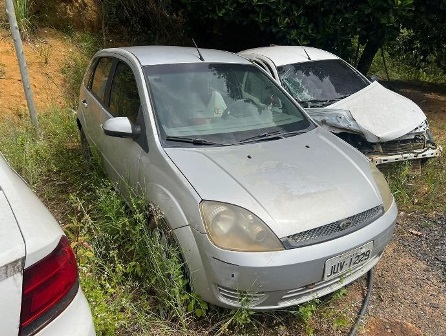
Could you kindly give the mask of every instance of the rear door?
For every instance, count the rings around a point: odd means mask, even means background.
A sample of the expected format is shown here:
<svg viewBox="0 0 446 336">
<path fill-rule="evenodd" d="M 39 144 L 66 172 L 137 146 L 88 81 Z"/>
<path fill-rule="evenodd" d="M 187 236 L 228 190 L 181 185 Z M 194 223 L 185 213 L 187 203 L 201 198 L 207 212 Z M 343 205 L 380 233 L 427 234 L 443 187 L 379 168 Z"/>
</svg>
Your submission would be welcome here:
<svg viewBox="0 0 446 336">
<path fill-rule="evenodd" d="M 91 69 L 82 86 L 80 96 L 81 102 L 79 107 L 83 121 L 84 132 L 89 141 L 93 143 L 95 147 L 100 147 L 100 141 L 103 132 L 101 126 L 104 120 L 103 116 L 105 112 L 104 108 L 108 103 L 107 88 L 109 84 L 109 77 L 110 77 L 113 64 L 113 58 L 109 57 L 101 57 L 92 63 Z"/>
<path fill-rule="evenodd" d="M 25 255 L 25 245 L 17 223 L 8 201 L 0 185 L 0 335 L 17 335 L 19 328 L 21 306 L 22 288 L 23 270 Z"/>
</svg>

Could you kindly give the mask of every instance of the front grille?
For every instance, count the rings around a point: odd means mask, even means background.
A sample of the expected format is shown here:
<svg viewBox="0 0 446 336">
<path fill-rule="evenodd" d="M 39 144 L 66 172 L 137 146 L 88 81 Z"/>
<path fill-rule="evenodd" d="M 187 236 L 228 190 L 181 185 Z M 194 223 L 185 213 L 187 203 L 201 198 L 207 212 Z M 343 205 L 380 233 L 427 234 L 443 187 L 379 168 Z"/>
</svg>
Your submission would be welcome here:
<svg viewBox="0 0 446 336">
<path fill-rule="evenodd" d="M 380 144 L 383 153 L 391 155 L 392 154 L 397 154 L 420 151 L 426 148 L 426 143 L 423 137 L 418 136 L 413 139 L 393 141 L 384 142 Z"/>
<path fill-rule="evenodd" d="M 383 206 L 380 205 L 350 217 L 322 226 L 282 238 L 281 240 L 287 250 L 299 247 L 311 245 L 334 239 L 343 236 L 359 229 L 371 223 L 381 216 L 384 212 Z"/>
<path fill-rule="evenodd" d="M 240 291 L 233 289 L 220 286 L 217 286 L 220 295 L 224 300 L 233 305 L 238 306 L 244 305 L 249 306 L 254 306 L 258 304 L 265 299 L 266 294 L 262 292 L 252 292 Z"/>
</svg>

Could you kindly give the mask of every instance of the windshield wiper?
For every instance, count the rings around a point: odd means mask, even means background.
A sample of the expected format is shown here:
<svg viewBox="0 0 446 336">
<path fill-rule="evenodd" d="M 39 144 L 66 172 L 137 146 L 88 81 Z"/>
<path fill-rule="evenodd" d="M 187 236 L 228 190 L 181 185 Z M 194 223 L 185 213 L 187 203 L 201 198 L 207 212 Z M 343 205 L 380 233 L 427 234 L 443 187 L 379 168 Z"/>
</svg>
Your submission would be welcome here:
<svg viewBox="0 0 446 336">
<path fill-rule="evenodd" d="M 230 144 L 215 142 L 200 138 L 183 137 L 179 136 L 167 136 L 166 139 L 168 141 L 190 143 L 194 145 L 220 145 L 225 146 Z"/>
<path fill-rule="evenodd" d="M 323 107 L 329 105 L 333 103 L 341 100 L 351 95 L 349 94 L 335 98 L 331 99 L 324 99 L 326 100 L 319 99 L 307 100 L 301 101 L 297 101 L 301 104 L 306 106 L 303 106 L 309 108 L 314 107 Z"/>
<path fill-rule="evenodd" d="M 261 141 L 277 139 L 281 139 L 284 137 L 284 133 L 276 130 L 277 131 L 274 131 L 263 133 L 250 137 L 244 139 L 238 142 L 240 143 L 253 142 L 257 141 Z"/>
<path fill-rule="evenodd" d="M 297 131 L 292 131 L 286 132 L 281 135 L 284 137 L 289 137 L 294 136 L 300 134 L 306 133 L 308 131 L 306 130 L 295 130 Z"/>
</svg>

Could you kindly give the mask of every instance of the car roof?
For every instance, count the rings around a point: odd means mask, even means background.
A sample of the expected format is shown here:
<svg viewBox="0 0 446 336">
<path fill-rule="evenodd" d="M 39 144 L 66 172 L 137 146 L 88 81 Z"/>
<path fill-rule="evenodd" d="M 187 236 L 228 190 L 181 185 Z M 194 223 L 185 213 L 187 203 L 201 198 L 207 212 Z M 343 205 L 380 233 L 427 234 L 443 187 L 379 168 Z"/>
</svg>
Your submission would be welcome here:
<svg viewBox="0 0 446 336">
<path fill-rule="evenodd" d="M 262 47 L 245 50 L 238 53 L 240 55 L 248 58 L 252 58 L 256 55 L 267 57 L 277 66 L 280 66 L 288 64 L 333 59 L 339 59 L 339 57 L 329 52 L 317 48 L 304 46 L 271 46 L 267 47 Z"/>
<path fill-rule="evenodd" d="M 142 66 L 164 64 L 189 63 L 196 63 L 201 62 L 197 48 L 190 47 L 168 46 L 134 46 L 130 47 L 112 48 L 102 50 L 96 54 L 99 56 L 103 55 L 117 54 L 126 55 L 126 53 L 130 53 L 135 57 L 136 57 Z M 249 64 L 249 61 L 235 54 L 229 52 L 211 49 L 206 49 L 198 48 L 204 60 L 203 62 L 210 63 L 226 63 Z"/>
</svg>

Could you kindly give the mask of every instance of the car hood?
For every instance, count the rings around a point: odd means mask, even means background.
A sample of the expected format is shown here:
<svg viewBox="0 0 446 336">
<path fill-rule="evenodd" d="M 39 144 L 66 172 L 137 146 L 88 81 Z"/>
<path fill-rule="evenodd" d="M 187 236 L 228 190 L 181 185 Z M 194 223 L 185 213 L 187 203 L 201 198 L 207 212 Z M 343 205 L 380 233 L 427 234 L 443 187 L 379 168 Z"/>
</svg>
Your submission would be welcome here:
<svg viewBox="0 0 446 336">
<path fill-rule="evenodd" d="M 361 129 L 366 139 L 370 142 L 382 142 L 394 140 L 412 131 L 420 125 L 426 118 L 421 109 L 411 100 L 399 94 L 387 89 L 377 82 L 373 82 L 365 88 L 353 94 L 348 97 L 326 107 L 331 108 L 349 110 L 351 114 Z"/>
<path fill-rule="evenodd" d="M 264 221 L 279 237 L 283 237 L 333 222 L 364 211 L 382 203 L 374 181 L 371 175 L 368 162 L 363 155 L 328 132 L 319 127 L 304 134 L 278 140 L 229 147 L 207 148 L 167 148 L 166 152 L 202 199 L 226 202 L 240 206 L 251 211 Z"/>
</svg>

